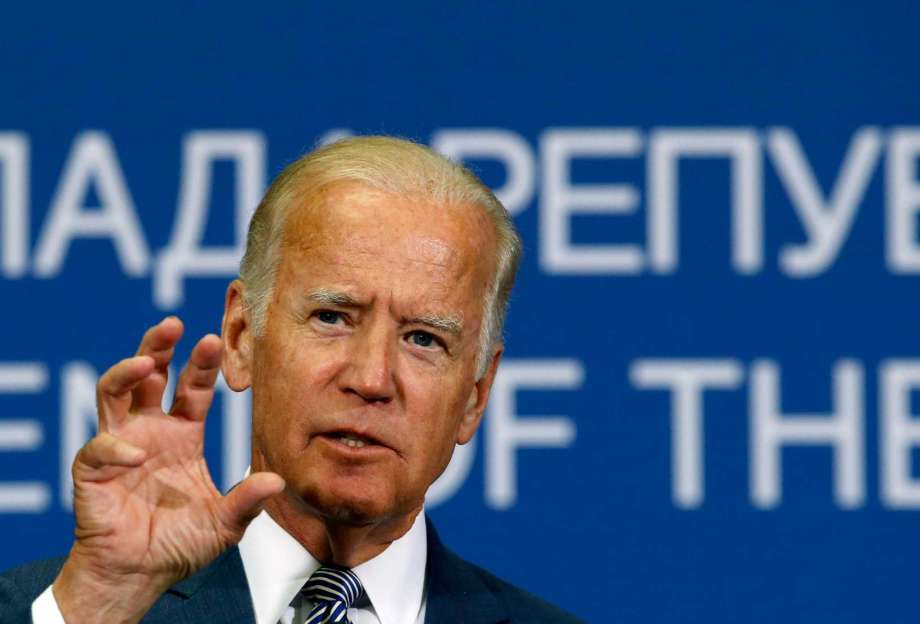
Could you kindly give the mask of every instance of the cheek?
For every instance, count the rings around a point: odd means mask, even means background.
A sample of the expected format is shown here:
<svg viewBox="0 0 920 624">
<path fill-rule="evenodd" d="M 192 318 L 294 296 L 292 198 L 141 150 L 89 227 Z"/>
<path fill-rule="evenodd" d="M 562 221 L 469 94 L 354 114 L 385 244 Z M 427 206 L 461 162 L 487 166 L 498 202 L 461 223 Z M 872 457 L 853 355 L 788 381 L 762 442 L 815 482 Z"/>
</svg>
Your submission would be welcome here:
<svg viewBox="0 0 920 624">
<path fill-rule="evenodd" d="M 287 429 L 295 425 L 291 421 L 302 420 L 307 407 L 317 401 L 333 380 L 342 358 L 336 350 L 327 346 L 311 344 L 304 349 L 293 340 L 276 340 L 260 345 L 255 362 L 252 387 L 253 399 L 253 417 L 265 432 L 280 436 L 285 434 Z"/>
<path fill-rule="evenodd" d="M 264 441 L 273 441 L 268 446 L 272 448 L 284 448 L 277 445 L 278 440 L 283 438 L 288 430 L 292 427 L 295 416 L 291 409 L 298 403 L 294 394 L 301 385 L 295 374 L 298 368 L 283 347 L 275 344 L 263 344 L 257 352 L 253 374 L 252 395 L 253 432 Z"/>
<path fill-rule="evenodd" d="M 443 377 L 438 377 L 425 384 L 417 382 L 406 385 L 406 395 L 410 403 L 408 411 L 415 416 L 410 424 L 410 433 L 418 453 L 426 455 L 429 461 L 435 463 L 440 463 L 445 454 L 449 456 L 455 444 L 466 401 L 461 399 L 459 389 L 446 386 Z"/>
<path fill-rule="evenodd" d="M 296 392 L 298 387 L 313 383 L 331 368 L 336 360 L 326 347 L 301 339 L 295 331 L 277 333 L 267 337 L 257 350 L 257 355 L 254 359 L 255 363 L 254 378 L 258 380 L 263 387 L 271 387 L 276 392 L 280 391 L 281 395 L 291 391 Z"/>
</svg>

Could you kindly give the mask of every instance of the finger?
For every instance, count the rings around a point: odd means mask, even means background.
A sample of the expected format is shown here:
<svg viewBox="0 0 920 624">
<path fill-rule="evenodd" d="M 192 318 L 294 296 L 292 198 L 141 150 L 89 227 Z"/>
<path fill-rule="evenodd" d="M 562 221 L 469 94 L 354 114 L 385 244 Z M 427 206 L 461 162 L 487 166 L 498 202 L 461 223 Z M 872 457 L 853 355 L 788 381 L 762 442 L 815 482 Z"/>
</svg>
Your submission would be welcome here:
<svg viewBox="0 0 920 624">
<path fill-rule="evenodd" d="M 164 319 L 158 324 L 148 329 L 144 335 L 138 348 L 137 355 L 147 355 L 153 358 L 155 362 L 155 369 L 152 374 L 135 388 L 131 407 L 134 411 L 161 407 L 162 401 L 168 378 L 168 367 L 173 357 L 176 345 L 181 338 L 184 330 L 182 322 L 176 316 L 171 316 Z"/>
<path fill-rule="evenodd" d="M 149 356 L 136 356 L 119 362 L 105 372 L 97 384 L 97 407 L 99 418 L 99 431 L 106 431 L 111 426 L 125 420 L 131 404 L 131 391 L 154 371 L 154 360 Z"/>
<path fill-rule="evenodd" d="M 203 421 L 212 402 L 216 380 L 219 372 L 222 355 L 222 342 L 215 334 L 208 334 L 201 339 L 193 349 L 188 363 L 181 374 L 176 389 L 175 400 L 170 411 L 171 415 L 199 421 Z"/>
<path fill-rule="evenodd" d="M 146 458 L 146 453 L 143 449 L 107 432 L 102 432 L 93 438 L 78 452 L 73 465 L 73 476 L 75 481 L 103 481 L 108 480 L 128 469 L 141 465 Z"/>
<path fill-rule="evenodd" d="M 231 490 L 219 503 L 219 513 L 221 522 L 232 543 L 238 542 L 247 526 L 262 510 L 266 501 L 271 497 L 282 492 L 285 486 L 285 481 L 279 475 L 269 472 L 259 472 L 251 475 Z"/>
</svg>

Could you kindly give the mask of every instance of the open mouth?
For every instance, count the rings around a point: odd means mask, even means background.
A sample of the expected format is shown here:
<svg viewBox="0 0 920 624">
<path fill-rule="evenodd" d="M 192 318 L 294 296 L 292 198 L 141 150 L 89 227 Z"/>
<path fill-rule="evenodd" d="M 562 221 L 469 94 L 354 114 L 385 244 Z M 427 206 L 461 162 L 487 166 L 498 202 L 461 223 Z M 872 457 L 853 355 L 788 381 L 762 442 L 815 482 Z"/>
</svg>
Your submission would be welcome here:
<svg viewBox="0 0 920 624">
<path fill-rule="evenodd" d="M 368 446 L 381 445 L 378 441 L 369 437 L 360 435 L 351 431 L 336 431 L 325 434 L 325 435 L 351 448 L 362 448 Z"/>
</svg>

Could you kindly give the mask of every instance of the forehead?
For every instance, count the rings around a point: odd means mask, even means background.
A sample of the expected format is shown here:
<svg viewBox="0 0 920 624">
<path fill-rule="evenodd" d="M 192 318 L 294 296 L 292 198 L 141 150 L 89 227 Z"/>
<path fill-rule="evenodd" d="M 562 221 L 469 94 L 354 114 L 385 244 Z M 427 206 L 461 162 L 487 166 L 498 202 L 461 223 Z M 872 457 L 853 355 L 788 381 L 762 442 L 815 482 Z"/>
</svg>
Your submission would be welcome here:
<svg viewBox="0 0 920 624">
<path fill-rule="evenodd" d="M 483 209 L 477 205 L 440 204 L 428 198 L 408 197 L 375 189 L 358 183 L 339 183 L 323 189 L 292 210 L 284 229 L 281 267 L 287 270 L 293 269 L 307 281 L 333 281 L 338 286 L 363 287 L 376 286 L 392 288 L 400 284 L 422 296 L 432 296 L 435 291 L 449 291 L 481 298 L 494 270 L 496 244 L 494 227 Z"/>
</svg>

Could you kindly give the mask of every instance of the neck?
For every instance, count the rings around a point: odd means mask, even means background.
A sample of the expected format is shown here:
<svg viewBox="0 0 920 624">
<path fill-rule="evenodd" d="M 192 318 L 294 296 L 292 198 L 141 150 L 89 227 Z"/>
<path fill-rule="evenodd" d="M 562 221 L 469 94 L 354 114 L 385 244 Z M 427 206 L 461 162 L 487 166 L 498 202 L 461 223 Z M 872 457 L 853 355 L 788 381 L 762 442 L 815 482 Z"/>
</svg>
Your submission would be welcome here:
<svg viewBox="0 0 920 624">
<path fill-rule="evenodd" d="M 367 561 L 383 552 L 392 542 L 406 534 L 412 526 L 418 514 L 422 510 L 421 506 L 409 513 L 400 517 L 359 524 L 326 517 L 312 510 L 306 510 L 291 500 L 291 494 L 283 492 L 268 500 L 264 508 L 275 522 L 294 538 L 316 559 L 325 565 L 333 565 L 351 568 Z"/>
</svg>

